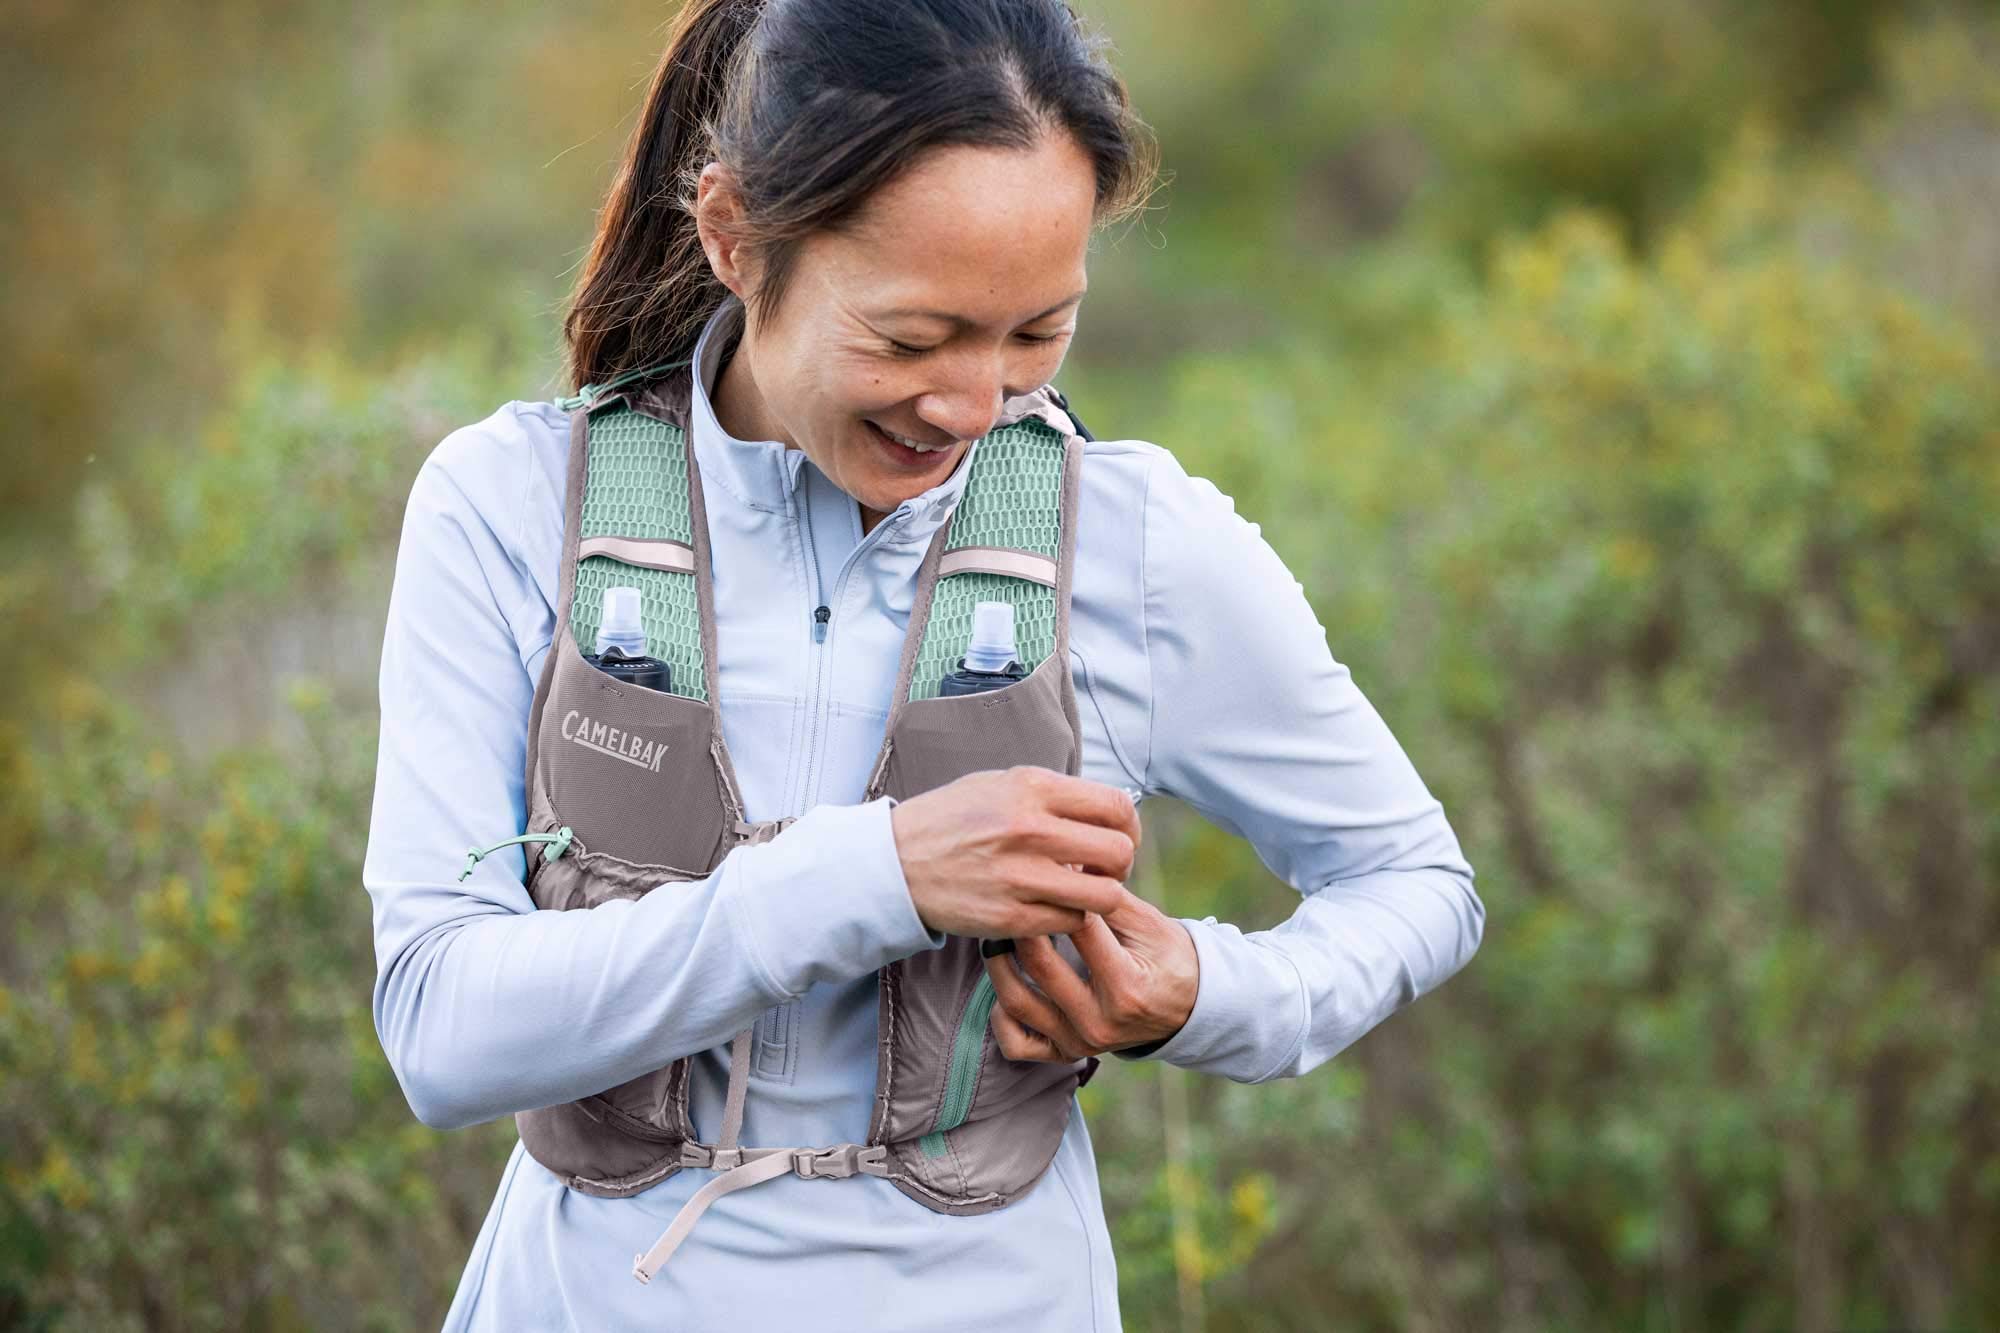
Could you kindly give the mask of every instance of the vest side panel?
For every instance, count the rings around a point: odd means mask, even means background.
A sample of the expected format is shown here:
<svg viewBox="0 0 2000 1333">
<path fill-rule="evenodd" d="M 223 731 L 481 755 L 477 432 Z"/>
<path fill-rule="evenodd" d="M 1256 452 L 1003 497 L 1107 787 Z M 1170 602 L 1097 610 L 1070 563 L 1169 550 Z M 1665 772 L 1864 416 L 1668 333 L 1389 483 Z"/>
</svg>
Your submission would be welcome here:
<svg viewBox="0 0 2000 1333">
<path fill-rule="evenodd" d="M 590 451 L 588 411 L 574 413 L 557 621 L 530 717 L 528 781 L 529 831 L 548 831 L 567 823 L 577 836 L 567 853 L 552 861 L 530 852 L 529 890 L 538 907 L 557 910 L 586 908 L 617 897 L 636 897 L 663 883 L 707 872 L 728 829 L 709 741 L 716 728 L 712 706 L 613 680 L 590 666 L 575 643 L 572 616 Z M 683 1113 L 688 1063 L 682 1059 L 584 1099 L 516 1114 L 517 1129 L 528 1153 L 570 1187 L 598 1197 L 622 1197 L 642 1191 L 680 1170 L 680 1146 L 690 1132 Z"/>
<path fill-rule="evenodd" d="M 964 1121 L 939 1135 L 953 1052 L 967 1008 L 987 979 L 976 940 L 951 936 L 944 947 L 914 955 L 885 969 L 878 1062 L 877 1118 L 870 1141 L 889 1143 L 899 1168 L 898 1189 L 935 1211 L 967 1215 L 1005 1206 L 1041 1177 L 1058 1148 L 1086 1061 L 1047 1063 L 1006 1059 L 987 1028 L 980 1032 L 976 1081 Z M 1066 635 L 1082 442 L 1067 436 L 1060 493 L 1062 536 L 1059 553 L 1055 648 L 1022 680 L 994 692 L 910 700 L 909 660 L 924 626 L 913 621 L 874 787 L 902 799 L 936 788 L 970 772 L 1026 764 L 1074 775 L 1081 770 L 1081 744 Z M 915 603 L 928 620 L 942 542 L 928 552 Z"/>
<path fill-rule="evenodd" d="M 994 1040 L 984 1048 L 980 1075 L 966 1123 L 953 1133 L 955 1156 L 967 1172 L 966 1193 L 1004 1192 L 1011 1182 L 1038 1180 L 1056 1152 L 1073 1105 L 1071 1094 L 1090 1071 L 1090 1060 L 1068 1063 L 1019 1062 L 1008 1059 Z M 1066 451 L 1063 484 L 1064 539 L 1058 557 L 1058 584 L 1066 593 L 1058 598 L 1055 649 L 1038 669 L 1053 665 L 1046 705 L 1061 712 L 1073 741 L 1066 765 L 1048 764 L 1073 776 L 1081 772 L 1081 745 L 1073 676 L 1068 659 L 1070 600 L 1066 591 L 1073 586 L 1075 539 L 1071 530 L 1078 507 L 1082 441 L 1071 440 Z M 1069 964 L 1086 971 L 1068 936 L 1053 937 L 1059 955 Z"/>
</svg>

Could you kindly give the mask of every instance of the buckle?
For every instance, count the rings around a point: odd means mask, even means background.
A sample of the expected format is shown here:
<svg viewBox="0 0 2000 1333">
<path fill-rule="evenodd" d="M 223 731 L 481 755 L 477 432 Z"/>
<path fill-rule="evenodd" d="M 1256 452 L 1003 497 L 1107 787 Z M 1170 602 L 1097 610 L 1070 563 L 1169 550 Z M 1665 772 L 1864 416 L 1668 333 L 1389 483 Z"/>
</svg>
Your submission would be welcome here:
<svg viewBox="0 0 2000 1333">
<path fill-rule="evenodd" d="M 777 819 L 752 822 L 738 819 L 734 827 L 734 834 L 739 844 L 753 846 L 769 842 L 797 821 L 798 816 L 788 816 Z"/>
<path fill-rule="evenodd" d="M 883 1145 L 868 1146 L 849 1144 L 834 1148 L 793 1150 L 793 1172 L 803 1178 L 844 1179 L 864 1172 L 869 1166 L 883 1166 L 886 1162 L 887 1148 Z"/>
</svg>

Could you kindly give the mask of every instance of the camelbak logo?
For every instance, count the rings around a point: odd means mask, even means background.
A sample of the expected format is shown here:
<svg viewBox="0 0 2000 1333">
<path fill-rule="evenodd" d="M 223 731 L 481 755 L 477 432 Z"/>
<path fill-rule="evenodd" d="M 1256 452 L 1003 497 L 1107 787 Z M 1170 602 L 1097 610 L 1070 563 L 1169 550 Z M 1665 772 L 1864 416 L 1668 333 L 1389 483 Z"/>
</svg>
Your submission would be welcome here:
<svg viewBox="0 0 2000 1333">
<path fill-rule="evenodd" d="M 582 715 L 579 710 L 572 709 L 563 718 L 561 728 L 563 738 L 653 772 L 659 772 L 662 759 L 668 748 L 667 743 L 650 741 Z"/>
</svg>

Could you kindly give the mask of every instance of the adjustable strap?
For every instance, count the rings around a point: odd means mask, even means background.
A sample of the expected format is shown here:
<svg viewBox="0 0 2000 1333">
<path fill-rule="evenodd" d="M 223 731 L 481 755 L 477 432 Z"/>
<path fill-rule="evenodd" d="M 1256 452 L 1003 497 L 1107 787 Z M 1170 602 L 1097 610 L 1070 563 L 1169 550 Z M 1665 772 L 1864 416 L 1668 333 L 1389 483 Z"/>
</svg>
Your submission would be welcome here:
<svg viewBox="0 0 2000 1333">
<path fill-rule="evenodd" d="M 632 1275 L 642 1284 L 648 1283 L 671 1257 L 707 1207 L 721 1196 L 790 1173 L 808 1179 L 843 1179 L 859 1174 L 887 1178 L 891 1175 L 886 1146 L 848 1144 L 825 1148 L 775 1148 L 736 1150 L 744 1160 L 694 1193 L 651 1249 L 635 1258 Z M 702 1158 L 711 1150 L 690 1143 L 682 1164 L 692 1166 L 714 1166 Z"/>
<path fill-rule="evenodd" d="M 747 1092 L 747 1073 L 750 1061 L 754 1028 L 746 1028 L 735 1037 L 731 1050 L 730 1074 L 722 1130 L 716 1145 L 717 1152 L 735 1152 L 739 1135 Z"/>
<path fill-rule="evenodd" d="M 730 1077 L 722 1131 L 714 1147 L 693 1143 L 683 1144 L 681 1165 L 723 1171 L 721 1175 L 695 1191 L 651 1249 L 634 1257 L 633 1276 L 644 1285 L 665 1265 L 707 1208 L 723 1195 L 791 1173 L 807 1179 L 840 1179 L 863 1173 L 887 1178 L 890 1173 L 887 1147 L 849 1144 L 826 1148 L 773 1148 L 743 1149 L 737 1146 L 745 1103 L 752 1028 L 739 1033 L 732 1044 Z"/>
</svg>

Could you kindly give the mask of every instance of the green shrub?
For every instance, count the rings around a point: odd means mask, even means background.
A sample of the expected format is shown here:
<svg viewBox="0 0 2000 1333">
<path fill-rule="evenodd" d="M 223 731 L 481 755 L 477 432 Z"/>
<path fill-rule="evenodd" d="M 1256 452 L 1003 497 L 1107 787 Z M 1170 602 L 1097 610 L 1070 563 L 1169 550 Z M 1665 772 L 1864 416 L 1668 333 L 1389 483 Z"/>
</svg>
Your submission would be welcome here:
<svg viewBox="0 0 2000 1333">
<path fill-rule="evenodd" d="M 1195 1121 L 1224 1176 L 1265 1167 L 1276 1179 L 1276 1239 L 1211 1297 L 1213 1327 L 1549 1328 L 1953 1327 L 2000 1305 L 1989 1257 L 2000 1245 L 2000 1066 L 1986 1056 L 2000 1012 L 2000 495 L 2000 400 L 1980 351 L 1856 263 L 1815 263 L 1782 223 L 1787 185 L 1749 160 L 1648 258 L 1632 256 L 1607 218 L 1575 212 L 1497 250 L 1484 291 L 1466 294 L 1395 372 L 1357 382 L 1297 357 L 1246 356 L 1187 368 L 1160 413 L 1161 437 L 1259 519 L 1313 596 L 1330 638 L 1453 815 L 1491 914 L 1487 944 L 1466 975 L 1340 1061 L 1356 1084 L 1322 1084 L 1318 1104 L 1355 1107 L 1359 1126 L 1337 1137 L 1275 1090 L 1200 1087 Z M 1246 921 L 1290 909 L 1240 846 L 1202 829 L 1165 869 L 1167 885 Z M 1166 1307 L 1135 1290 L 1127 1315 Z"/>
</svg>

